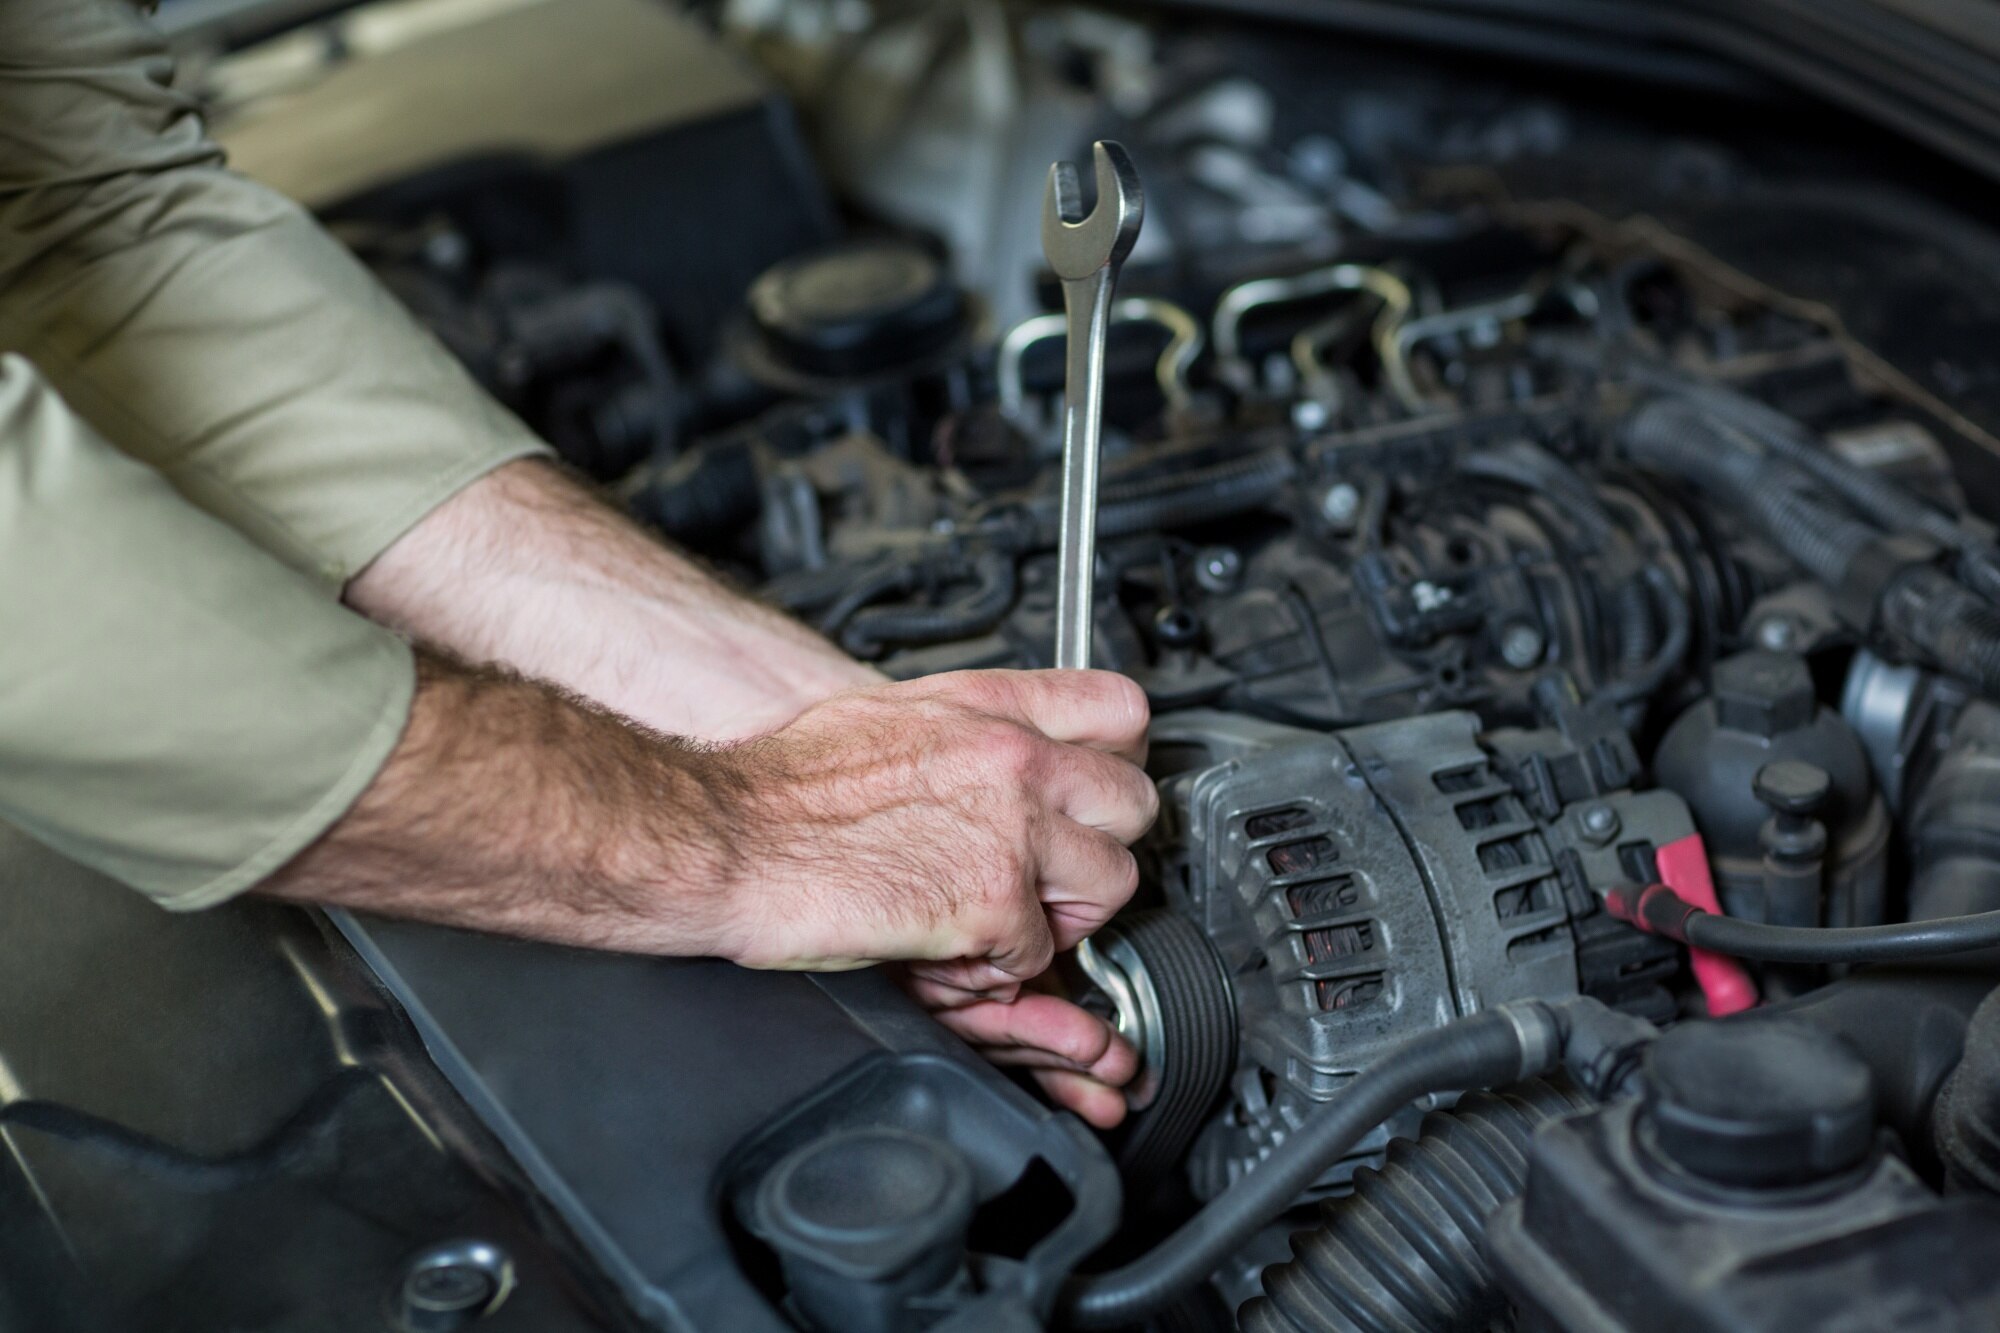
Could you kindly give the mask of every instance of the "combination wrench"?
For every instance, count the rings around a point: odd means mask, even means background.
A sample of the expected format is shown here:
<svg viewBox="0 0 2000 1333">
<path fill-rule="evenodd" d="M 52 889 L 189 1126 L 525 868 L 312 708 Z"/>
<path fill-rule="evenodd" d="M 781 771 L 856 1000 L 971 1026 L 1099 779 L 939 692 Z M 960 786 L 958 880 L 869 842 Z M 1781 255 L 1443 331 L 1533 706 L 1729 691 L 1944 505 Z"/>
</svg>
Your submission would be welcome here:
<svg viewBox="0 0 2000 1333">
<path fill-rule="evenodd" d="M 1121 144 L 1100 140 L 1092 146 L 1097 198 L 1093 211 L 1084 215 L 1078 170 L 1069 162 L 1053 163 L 1047 182 L 1041 237 L 1046 261 L 1062 285 L 1067 331 L 1060 511 L 1055 668 L 1089 668 L 1091 656 L 1098 477 L 1106 340 L 1118 271 L 1135 244 L 1143 218 L 1143 194 L 1136 170 Z"/>
</svg>

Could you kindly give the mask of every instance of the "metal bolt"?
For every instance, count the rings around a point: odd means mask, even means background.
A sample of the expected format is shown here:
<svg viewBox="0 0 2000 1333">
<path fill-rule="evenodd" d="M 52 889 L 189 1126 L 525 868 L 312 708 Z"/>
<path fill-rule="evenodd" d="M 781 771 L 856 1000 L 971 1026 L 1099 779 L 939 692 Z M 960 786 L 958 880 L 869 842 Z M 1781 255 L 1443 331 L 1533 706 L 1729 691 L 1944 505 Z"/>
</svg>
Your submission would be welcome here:
<svg viewBox="0 0 2000 1333">
<path fill-rule="evenodd" d="M 1235 589 L 1242 572 L 1242 557 L 1236 549 L 1225 546 L 1213 546 L 1200 549 L 1195 556 L 1195 578 L 1198 586 L 1211 593 L 1225 593 Z"/>
<path fill-rule="evenodd" d="M 409 1333 L 454 1333 L 480 1320 L 498 1306 L 514 1283 L 511 1258 L 498 1246 L 482 1240 L 459 1240 L 432 1246 L 412 1257 L 405 1265 L 396 1302 L 399 1327 Z"/>
<path fill-rule="evenodd" d="M 455 230 L 439 230 L 431 233 L 422 241 L 421 252 L 424 260 L 435 268 L 448 271 L 456 271 L 464 267 L 470 258 L 470 245 L 465 236 Z"/>
<path fill-rule="evenodd" d="M 1620 820 L 1614 808 L 1608 804 L 1597 802 L 1584 807 L 1579 814 L 1579 823 L 1586 837 L 1600 845 L 1616 835 L 1620 827 Z"/>
<path fill-rule="evenodd" d="M 1449 603 L 1453 599 L 1450 588 L 1427 581 L 1418 581 L 1411 586 L 1412 601 L 1420 613 L 1436 610 Z"/>
<path fill-rule="evenodd" d="M 1771 615 L 1760 621 L 1756 631 L 1756 640 L 1761 647 L 1771 651 L 1788 651 L 1797 645 L 1799 638 L 1799 626 L 1790 617 L 1783 615 Z"/>
<path fill-rule="evenodd" d="M 1538 627 L 1525 621 L 1515 621 L 1504 627 L 1500 638 L 1499 649 L 1503 661 L 1508 667 L 1519 670 L 1531 667 L 1542 658 L 1546 645 L 1543 634 Z"/>
<path fill-rule="evenodd" d="M 1342 482 L 1329 487 L 1322 500 L 1322 512 L 1327 521 L 1336 528 L 1345 529 L 1352 526 L 1359 513 L 1361 497 L 1357 488 L 1349 483 Z"/>
<path fill-rule="evenodd" d="M 1310 431 L 1319 430 L 1327 424 L 1330 415 L 1326 405 L 1314 399 L 1302 399 L 1294 404 L 1291 412 L 1293 424 L 1301 430 Z"/>
</svg>

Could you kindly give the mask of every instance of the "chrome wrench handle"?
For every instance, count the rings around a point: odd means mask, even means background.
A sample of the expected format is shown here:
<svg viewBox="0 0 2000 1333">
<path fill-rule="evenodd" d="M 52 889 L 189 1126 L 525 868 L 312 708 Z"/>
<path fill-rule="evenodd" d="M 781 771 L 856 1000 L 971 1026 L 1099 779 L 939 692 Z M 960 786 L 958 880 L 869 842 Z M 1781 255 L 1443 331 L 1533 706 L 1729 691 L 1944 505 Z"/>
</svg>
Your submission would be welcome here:
<svg viewBox="0 0 2000 1333">
<path fill-rule="evenodd" d="M 1091 664 L 1096 522 L 1106 340 L 1118 271 L 1137 239 L 1143 216 L 1143 194 L 1136 170 L 1124 149 L 1115 142 L 1099 141 L 1092 146 L 1098 202 L 1088 215 L 1083 214 L 1079 179 L 1074 165 L 1062 161 L 1051 166 L 1045 198 L 1042 238 L 1046 261 L 1062 284 L 1067 331 L 1058 557 L 1057 619 L 1054 666 L 1079 670 Z"/>
</svg>

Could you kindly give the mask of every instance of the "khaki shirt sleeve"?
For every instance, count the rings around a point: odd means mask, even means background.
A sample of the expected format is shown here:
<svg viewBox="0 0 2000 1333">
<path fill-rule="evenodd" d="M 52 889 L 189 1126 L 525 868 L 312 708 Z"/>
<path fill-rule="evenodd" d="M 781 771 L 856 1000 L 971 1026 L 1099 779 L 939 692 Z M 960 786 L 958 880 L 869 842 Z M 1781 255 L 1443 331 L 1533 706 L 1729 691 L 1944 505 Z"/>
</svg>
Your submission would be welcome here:
<svg viewBox="0 0 2000 1333">
<path fill-rule="evenodd" d="M 157 469 L 185 496 L 319 582 L 337 588 L 443 499 L 502 462 L 546 449 L 475 383 L 314 220 L 287 199 L 226 169 L 191 100 L 171 87 L 172 65 L 158 32 L 128 0 L 0 0 L 0 350 L 27 355 L 67 401 L 115 446 Z"/>
<path fill-rule="evenodd" d="M 136 887 L 171 909 L 206 907 L 257 883 L 286 862 L 341 816 L 372 780 L 401 736 L 415 683 L 411 650 L 401 639 L 325 597 L 325 591 L 180 497 L 158 473 L 111 448 L 19 357 L 0 355 L 0 816 L 62 853 Z"/>
</svg>

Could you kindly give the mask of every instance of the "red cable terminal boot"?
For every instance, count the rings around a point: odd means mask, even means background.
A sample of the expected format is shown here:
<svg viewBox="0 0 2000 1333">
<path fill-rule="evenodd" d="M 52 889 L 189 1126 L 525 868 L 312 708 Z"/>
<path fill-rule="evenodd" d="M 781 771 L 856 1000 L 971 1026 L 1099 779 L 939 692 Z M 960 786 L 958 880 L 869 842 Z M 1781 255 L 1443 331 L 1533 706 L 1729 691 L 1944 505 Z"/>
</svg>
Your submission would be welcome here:
<svg viewBox="0 0 2000 1333">
<path fill-rule="evenodd" d="M 1633 905 L 1644 919 L 1627 916 L 1612 904 L 1611 913 L 1652 933 L 1661 934 L 1685 943 L 1684 926 L 1695 910 L 1722 915 L 1702 838 L 1697 833 L 1659 847 L 1655 857 L 1662 883 L 1639 893 Z M 1711 1016 L 1722 1017 L 1754 1007 L 1759 999 L 1756 984 L 1737 960 L 1704 949 L 1690 948 L 1692 971 L 1708 1003 Z M 1671 903 L 1657 898 L 1649 908 L 1644 900 L 1655 888 L 1664 890 Z"/>
</svg>

